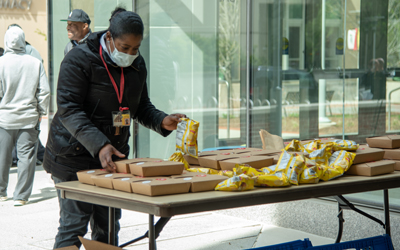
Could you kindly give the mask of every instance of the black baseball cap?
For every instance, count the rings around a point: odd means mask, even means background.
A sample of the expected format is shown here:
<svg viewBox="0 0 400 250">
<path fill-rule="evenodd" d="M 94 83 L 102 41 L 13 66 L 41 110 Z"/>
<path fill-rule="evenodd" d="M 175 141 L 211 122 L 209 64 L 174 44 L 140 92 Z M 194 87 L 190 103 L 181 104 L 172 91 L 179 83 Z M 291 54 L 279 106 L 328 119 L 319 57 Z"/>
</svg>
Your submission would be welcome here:
<svg viewBox="0 0 400 250">
<path fill-rule="evenodd" d="M 73 10 L 72 10 L 67 19 L 62 19 L 59 21 L 65 21 L 80 22 L 87 23 L 89 26 L 91 22 L 91 21 L 89 17 L 86 12 L 85 12 L 81 9 L 75 9 Z"/>
</svg>

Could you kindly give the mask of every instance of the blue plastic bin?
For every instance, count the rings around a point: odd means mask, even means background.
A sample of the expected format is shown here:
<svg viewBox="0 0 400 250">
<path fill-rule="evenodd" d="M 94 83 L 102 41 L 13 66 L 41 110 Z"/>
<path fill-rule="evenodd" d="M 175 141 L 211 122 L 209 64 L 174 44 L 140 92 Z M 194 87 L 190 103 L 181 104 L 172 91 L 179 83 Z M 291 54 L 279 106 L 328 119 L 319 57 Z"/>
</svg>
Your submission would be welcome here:
<svg viewBox="0 0 400 250">
<path fill-rule="evenodd" d="M 307 238 L 303 239 L 305 240 L 298 240 L 290 242 L 278 244 L 271 246 L 266 246 L 257 248 L 247 249 L 250 250 L 303 250 L 308 249 L 311 247 L 312 247 L 311 241 Z"/>
<path fill-rule="evenodd" d="M 320 246 L 317 246 L 306 249 L 308 250 L 335 250 L 350 249 L 363 250 L 367 249 L 380 250 L 394 250 L 390 236 L 385 234 L 385 235 L 368 238 L 357 240 L 339 243 Z"/>
</svg>

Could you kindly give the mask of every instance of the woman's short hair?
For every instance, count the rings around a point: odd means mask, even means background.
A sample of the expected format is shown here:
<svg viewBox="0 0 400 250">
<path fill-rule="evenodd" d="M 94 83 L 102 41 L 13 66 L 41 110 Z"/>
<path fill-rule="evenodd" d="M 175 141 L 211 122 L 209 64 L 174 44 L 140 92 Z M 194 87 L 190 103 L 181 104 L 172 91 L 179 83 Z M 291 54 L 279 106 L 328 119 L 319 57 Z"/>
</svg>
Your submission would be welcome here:
<svg viewBox="0 0 400 250">
<path fill-rule="evenodd" d="M 113 38 L 118 38 L 124 35 L 129 34 L 139 35 L 143 36 L 144 27 L 143 22 L 140 16 L 136 13 L 131 11 L 127 11 L 125 8 L 117 7 L 112 13 L 110 20 L 110 25 L 108 29 L 110 32 Z"/>
</svg>

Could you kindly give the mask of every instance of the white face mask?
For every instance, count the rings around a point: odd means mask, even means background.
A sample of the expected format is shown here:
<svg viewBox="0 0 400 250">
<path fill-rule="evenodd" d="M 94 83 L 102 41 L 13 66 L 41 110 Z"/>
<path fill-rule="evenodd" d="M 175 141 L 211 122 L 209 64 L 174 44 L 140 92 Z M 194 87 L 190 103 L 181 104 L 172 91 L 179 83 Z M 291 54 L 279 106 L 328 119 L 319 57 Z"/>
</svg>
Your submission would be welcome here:
<svg viewBox="0 0 400 250">
<path fill-rule="evenodd" d="M 131 55 L 121 52 L 119 52 L 115 46 L 115 43 L 112 37 L 112 40 L 114 44 L 114 50 L 110 55 L 111 58 L 118 66 L 123 67 L 127 67 L 131 65 L 135 59 L 139 56 L 139 52 L 138 51 L 136 55 Z M 110 51 L 111 51 L 111 47 L 109 46 L 110 47 Z M 108 42 L 109 44 L 109 41 Z"/>
</svg>

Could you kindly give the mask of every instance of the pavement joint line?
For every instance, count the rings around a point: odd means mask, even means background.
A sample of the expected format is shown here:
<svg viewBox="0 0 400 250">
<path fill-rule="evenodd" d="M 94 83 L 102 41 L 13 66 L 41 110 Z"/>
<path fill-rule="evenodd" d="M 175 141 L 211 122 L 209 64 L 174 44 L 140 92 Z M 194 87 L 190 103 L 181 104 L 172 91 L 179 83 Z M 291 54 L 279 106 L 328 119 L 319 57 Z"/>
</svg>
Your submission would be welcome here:
<svg viewBox="0 0 400 250">
<path fill-rule="evenodd" d="M 252 248 L 255 248 L 257 245 L 258 240 L 260 236 L 260 234 L 261 236 L 265 225 L 263 224 L 261 224 L 261 227 L 259 232 L 252 246 Z"/>
<path fill-rule="evenodd" d="M 220 230 L 216 231 L 209 231 L 205 233 L 199 233 L 191 235 L 179 236 L 173 238 L 163 239 L 157 239 L 157 242 L 165 242 L 178 239 L 183 239 L 187 238 L 192 237 L 203 235 L 211 234 L 223 231 L 226 231 L 224 230 Z M 260 234 L 256 235 L 245 237 L 238 238 L 221 241 L 219 242 L 221 243 L 228 242 L 236 240 L 246 239 L 256 237 L 257 239 Z M 148 243 L 148 238 L 146 238 L 142 240 L 144 241 L 140 241 L 133 243 L 130 245 L 128 246 L 134 246 L 147 245 Z M 248 226 L 244 227 L 230 228 L 228 229 L 234 229 L 250 227 Z"/>
<path fill-rule="evenodd" d="M 223 231 L 232 229 L 247 228 L 253 228 L 261 226 L 259 227 L 261 227 L 260 231 L 263 227 L 263 224 L 256 224 L 254 225 L 240 226 L 225 228 L 219 230 L 209 231 L 202 233 L 190 234 L 183 236 L 178 237 L 178 238 L 182 238 L 191 237 L 198 235 L 203 235 L 211 233 L 215 233 Z M 124 228 L 135 227 L 140 225 L 131 225 L 133 226 L 122 227 Z M 162 230 L 160 233 L 161 236 L 162 232 Z M 168 239 L 162 239 L 165 240 L 170 240 Z M 260 233 L 257 234 L 260 235 Z M 141 225 L 143 225 L 142 223 Z M 247 238 L 246 236 L 245 238 Z M 161 239 L 160 241 L 162 241 Z"/>
</svg>

